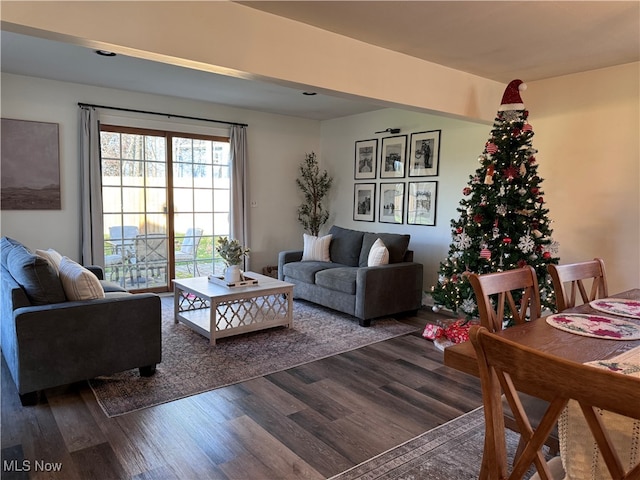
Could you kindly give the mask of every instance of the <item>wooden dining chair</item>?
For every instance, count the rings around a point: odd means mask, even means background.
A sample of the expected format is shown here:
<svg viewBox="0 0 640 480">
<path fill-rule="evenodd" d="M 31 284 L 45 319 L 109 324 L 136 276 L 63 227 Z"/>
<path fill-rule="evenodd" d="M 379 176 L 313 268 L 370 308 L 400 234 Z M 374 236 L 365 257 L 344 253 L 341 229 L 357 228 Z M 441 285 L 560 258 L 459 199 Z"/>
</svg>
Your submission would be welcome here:
<svg viewBox="0 0 640 480">
<path fill-rule="evenodd" d="M 593 260 L 582 262 L 560 265 L 548 264 L 548 271 L 552 279 L 556 301 L 557 312 L 561 312 L 565 310 L 576 306 L 577 295 L 579 291 L 583 303 L 588 303 L 593 300 L 600 298 L 606 298 L 608 295 L 608 288 L 604 261 L 598 257 Z M 584 281 L 591 282 L 591 287 L 588 294 Z"/>
<path fill-rule="evenodd" d="M 500 479 L 521 479 L 533 463 L 540 479 L 554 478 L 542 452 L 544 441 L 570 400 L 576 401 L 590 431 L 598 446 L 607 470 L 614 479 L 640 479 L 640 465 L 632 452 L 623 453 L 623 449 L 628 449 L 631 439 L 616 443 L 604 414 L 609 412 L 640 420 L 640 378 L 566 360 L 528 347 L 501 337 L 480 326 L 473 326 L 470 331 L 470 337 L 478 358 L 486 424 L 485 445 L 481 478 Z M 526 443 L 522 453 L 517 459 L 510 474 L 508 474 L 503 417 L 503 393 L 515 415 Z M 525 405 L 519 400 L 518 391 L 521 387 L 548 401 L 549 405 L 537 428 L 529 422 Z M 631 427 L 628 432 L 633 435 Z"/>
<path fill-rule="evenodd" d="M 536 272 L 530 265 L 522 268 L 480 275 L 473 273 L 468 276 L 476 297 L 480 319 L 480 324 L 493 333 L 502 330 L 506 318 L 510 317 L 515 324 L 521 324 L 531 319 L 538 319 L 541 315 L 541 303 Z M 530 421 L 537 426 L 540 419 L 547 406 L 546 402 L 522 393 L 522 402 L 527 405 L 530 416 Z M 505 405 L 504 423 L 508 429 L 520 433 L 520 427 L 509 407 Z M 559 450 L 559 444 L 557 427 L 553 428 L 546 442 L 552 455 L 556 455 Z M 525 444 L 525 439 L 521 436 L 516 453 L 516 459 L 521 453 Z"/>
</svg>

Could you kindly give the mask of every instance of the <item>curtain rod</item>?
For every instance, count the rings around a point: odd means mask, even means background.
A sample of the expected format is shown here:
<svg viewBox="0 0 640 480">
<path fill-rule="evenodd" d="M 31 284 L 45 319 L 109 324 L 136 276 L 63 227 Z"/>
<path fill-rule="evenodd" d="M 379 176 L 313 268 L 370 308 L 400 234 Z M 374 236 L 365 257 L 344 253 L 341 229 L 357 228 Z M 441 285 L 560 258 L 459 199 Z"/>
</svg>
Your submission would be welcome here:
<svg viewBox="0 0 640 480">
<path fill-rule="evenodd" d="M 186 119 L 225 124 L 245 127 L 249 126 L 247 124 L 225 121 L 195 117 L 149 111 L 116 107 L 98 105 L 82 103 L 78 103 L 78 107 L 88 107 L 106 109 L 112 110 L 129 112 L 163 116 L 170 118 L 172 117 Z"/>
</svg>

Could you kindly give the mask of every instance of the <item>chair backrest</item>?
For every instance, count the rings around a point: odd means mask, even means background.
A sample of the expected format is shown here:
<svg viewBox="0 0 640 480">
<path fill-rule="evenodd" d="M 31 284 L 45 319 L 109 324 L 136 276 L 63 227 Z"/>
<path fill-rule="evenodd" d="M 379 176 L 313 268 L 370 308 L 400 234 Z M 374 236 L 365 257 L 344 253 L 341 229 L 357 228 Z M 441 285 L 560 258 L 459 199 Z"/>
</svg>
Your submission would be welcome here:
<svg viewBox="0 0 640 480">
<path fill-rule="evenodd" d="M 561 312 L 565 310 L 576 306 L 577 293 L 579 292 L 583 303 L 587 303 L 598 298 L 606 298 L 608 295 L 608 288 L 604 261 L 599 258 L 595 258 L 595 260 L 576 263 L 560 265 L 548 264 L 548 270 L 552 279 L 556 301 L 557 312 Z M 591 287 L 588 294 L 584 281 L 591 281 Z"/>
<path fill-rule="evenodd" d="M 629 479 L 640 478 L 640 463 L 625 473 L 619 453 L 621 447 L 612 441 L 599 409 L 640 420 L 640 378 L 566 360 L 505 339 L 481 326 L 473 326 L 470 331 L 470 337 L 477 354 L 482 389 L 486 427 L 483 465 L 491 479 L 521 479 L 533 462 L 541 479 L 552 478 L 542 452 L 544 440 L 571 399 L 576 401 L 599 448 L 605 463 L 613 478 Z M 511 474 L 507 477 L 507 466 L 502 397 L 503 392 L 516 417 L 527 444 L 514 465 Z M 548 401 L 549 406 L 537 429 L 533 430 L 516 391 L 523 389 L 528 393 Z M 631 456 L 625 462 L 638 461 Z"/>
<path fill-rule="evenodd" d="M 152 262 L 157 263 L 167 263 L 168 259 L 166 244 L 167 238 L 165 234 L 161 233 L 151 233 L 146 235 L 142 234 L 137 236 L 135 240 L 135 258 L 138 263 L 143 262 L 148 264 Z"/>
<path fill-rule="evenodd" d="M 109 226 L 109 232 L 110 240 L 114 241 L 126 239 L 132 240 L 135 239 L 138 234 L 139 230 L 137 226 Z"/>
<path fill-rule="evenodd" d="M 541 317 L 541 305 L 537 277 L 534 269 L 530 265 L 517 269 L 479 275 L 472 272 L 468 277 L 475 294 L 480 316 L 480 324 L 493 332 L 502 330 L 504 321 L 508 316 L 506 309 L 507 305 L 513 319 L 516 324 L 524 323 L 528 318 L 535 319 Z"/>
<path fill-rule="evenodd" d="M 189 255 L 195 256 L 203 233 L 203 229 L 199 228 L 188 228 L 185 235 L 180 248 L 180 252 Z"/>
</svg>

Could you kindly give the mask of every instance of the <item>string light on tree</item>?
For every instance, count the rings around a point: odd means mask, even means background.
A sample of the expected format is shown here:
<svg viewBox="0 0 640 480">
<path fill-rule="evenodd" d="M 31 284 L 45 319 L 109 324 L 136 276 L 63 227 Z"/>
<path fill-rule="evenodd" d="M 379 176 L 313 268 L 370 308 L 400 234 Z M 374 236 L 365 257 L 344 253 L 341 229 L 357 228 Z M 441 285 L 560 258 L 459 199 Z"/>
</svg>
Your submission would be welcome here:
<svg viewBox="0 0 640 480">
<path fill-rule="evenodd" d="M 454 311 L 462 310 L 470 318 L 479 316 L 474 294 L 466 274 L 471 272 L 480 274 L 512 269 L 531 265 L 537 273 L 543 307 L 554 308 L 552 283 L 547 271 L 547 264 L 559 262 L 557 243 L 553 239 L 541 184 L 543 180 L 537 174 L 536 150 L 532 144 L 534 132 L 520 95 L 527 87 L 521 80 L 513 80 L 506 88 L 490 135 L 478 160 L 480 165 L 462 190 L 463 196 L 457 209 L 460 217 L 451 221 L 452 239 L 447 258 L 440 265 L 437 284 L 432 289 L 436 309 L 444 307 Z"/>
</svg>

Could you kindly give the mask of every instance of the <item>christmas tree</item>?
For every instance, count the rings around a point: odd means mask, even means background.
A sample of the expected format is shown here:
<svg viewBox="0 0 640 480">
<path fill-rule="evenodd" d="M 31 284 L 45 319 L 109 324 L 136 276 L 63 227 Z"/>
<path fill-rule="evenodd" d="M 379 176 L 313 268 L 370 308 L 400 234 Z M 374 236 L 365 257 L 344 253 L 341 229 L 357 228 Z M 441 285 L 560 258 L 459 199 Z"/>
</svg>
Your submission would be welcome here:
<svg viewBox="0 0 640 480">
<path fill-rule="evenodd" d="M 557 244 L 552 238 L 552 231 L 541 187 L 542 179 L 537 175 L 536 150 L 532 147 L 533 128 L 527 121 L 528 113 L 519 94 L 527 86 L 520 80 L 512 80 L 506 89 L 489 138 L 478 160 L 480 165 L 462 192 L 464 196 L 457 209 L 460 218 L 451 221 L 452 240 L 446 260 L 440 264 L 438 281 L 432 292 L 436 310 L 445 307 L 456 312 L 460 310 L 469 318 L 479 316 L 474 293 L 465 273 L 485 273 L 502 271 L 532 265 L 537 274 L 543 308 L 553 309 L 554 303 L 552 282 L 547 272 L 547 264 L 558 263 Z"/>
</svg>

